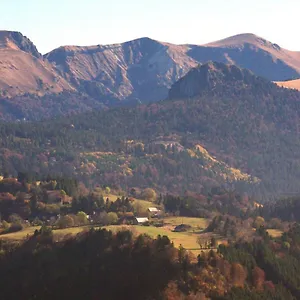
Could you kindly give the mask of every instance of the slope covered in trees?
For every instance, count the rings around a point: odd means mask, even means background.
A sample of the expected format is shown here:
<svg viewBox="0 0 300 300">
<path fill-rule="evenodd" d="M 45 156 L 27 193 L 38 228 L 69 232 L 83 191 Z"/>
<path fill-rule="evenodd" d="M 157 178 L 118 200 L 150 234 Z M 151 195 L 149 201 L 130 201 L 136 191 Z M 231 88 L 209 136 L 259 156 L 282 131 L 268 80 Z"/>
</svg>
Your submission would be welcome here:
<svg viewBox="0 0 300 300">
<path fill-rule="evenodd" d="M 135 108 L 119 108 L 79 115 L 53 121 L 34 123 L 2 124 L 0 128 L 2 157 L 1 162 L 2 169 L 14 174 L 20 169 L 27 170 L 29 167 L 38 172 L 64 173 L 82 178 L 87 175 L 91 181 L 108 181 L 118 185 L 144 186 L 153 185 L 158 189 L 182 191 L 187 190 L 199 190 L 205 181 L 213 179 L 213 185 L 228 181 L 226 177 L 219 175 L 233 168 L 230 172 L 237 172 L 234 181 L 238 180 L 240 185 L 244 185 L 245 180 L 239 180 L 242 174 L 251 176 L 247 183 L 256 182 L 255 187 L 249 189 L 259 192 L 260 196 L 282 193 L 299 192 L 298 182 L 299 178 L 299 117 L 300 92 L 283 89 L 268 81 L 236 67 L 217 63 L 209 63 L 191 71 L 174 85 L 170 91 L 168 100 L 149 105 L 142 105 Z M 217 170 L 213 170 L 212 165 L 217 166 Z M 219 166 L 215 161 L 222 162 Z"/>
<path fill-rule="evenodd" d="M 133 236 L 132 232 L 122 230 L 116 234 L 105 230 L 93 230 L 55 244 L 51 229 L 44 226 L 21 245 L 14 245 L 8 242 L 1 242 L 0 247 L 1 251 L 0 262 L 1 295 L 6 299 L 66 299 L 161 299 L 189 300 L 196 299 L 267 299 L 290 300 L 299 299 L 299 226 L 295 226 L 284 236 L 276 240 L 270 238 L 263 229 L 258 231 L 252 243 L 240 242 L 219 246 L 218 251 L 203 252 L 196 258 L 182 248 L 175 249 L 167 236 L 159 236 L 154 240 L 147 235 Z"/>
</svg>

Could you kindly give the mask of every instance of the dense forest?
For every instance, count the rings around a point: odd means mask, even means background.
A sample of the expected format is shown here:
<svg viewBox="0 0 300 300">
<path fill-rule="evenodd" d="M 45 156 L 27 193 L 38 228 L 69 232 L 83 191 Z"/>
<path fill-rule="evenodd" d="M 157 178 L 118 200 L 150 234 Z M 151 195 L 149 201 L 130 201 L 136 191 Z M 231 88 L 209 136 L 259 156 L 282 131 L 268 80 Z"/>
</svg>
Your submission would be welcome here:
<svg viewBox="0 0 300 300">
<path fill-rule="evenodd" d="M 66 91 L 56 94 L 46 93 L 45 95 L 41 96 L 29 93 L 18 96 L 10 97 L 6 97 L 4 92 L 0 90 L 0 112 L 1 120 L 6 121 L 17 121 L 24 120 L 33 121 L 49 119 L 60 116 L 64 116 L 81 113 L 94 110 L 100 110 L 106 108 L 104 104 L 92 98 L 77 92 L 70 92 Z"/>
<path fill-rule="evenodd" d="M 187 191 L 201 191 L 204 187 L 234 183 L 239 190 L 250 192 L 263 199 L 299 192 L 299 157 L 298 153 L 299 141 L 298 117 L 300 93 L 295 91 L 283 89 L 246 71 L 219 64 L 212 66 L 208 64 L 192 71 L 171 89 L 169 99 L 158 103 L 130 108 L 117 108 L 70 116 L 66 118 L 33 123 L 21 122 L 17 124 L 2 123 L 0 127 L 1 170 L 16 176 L 17 172 L 30 169 L 40 174 L 56 174 L 72 176 L 91 185 L 97 183 L 118 185 L 123 188 L 137 186 L 144 187 L 151 186 L 163 192 L 172 191 L 181 194 Z M 200 84 L 206 77 L 207 85 Z"/>
<path fill-rule="evenodd" d="M 1 241 L 0 273 L 1 283 L 1 296 L 5 299 L 103 299 L 250 299 L 299 299 L 299 239 L 299 225 L 295 225 L 282 238 L 272 239 L 263 228 L 257 231 L 254 242 L 239 242 L 227 245 L 220 245 L 217 251 L 203 252 L 196 258 L 182 248 L 175 249 L 167 236 L 160 236 L 153 240 L 149 236 L 143 235 L 136 237 L 129 231 L 121 231 L 115 234 L 106 230 L 93 230 L 65 240 L 59 243 L 54 243 L 51 229 L 43 227 L 21 245 L 17 246 Z"/>
</svg>

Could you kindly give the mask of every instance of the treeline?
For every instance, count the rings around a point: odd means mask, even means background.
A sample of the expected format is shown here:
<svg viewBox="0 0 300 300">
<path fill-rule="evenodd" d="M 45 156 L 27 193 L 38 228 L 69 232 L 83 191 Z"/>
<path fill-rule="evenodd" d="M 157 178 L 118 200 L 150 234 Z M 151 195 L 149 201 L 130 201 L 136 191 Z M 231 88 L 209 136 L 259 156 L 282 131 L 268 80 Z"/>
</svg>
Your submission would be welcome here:
<svg viewBox="0 0 300 300">
<path fill-rule="evenodd" d="M 261 238 L 250 242 L 245 242 L 237 243 L 231 247 L 220 246 L 219 251 L 228 261 L 233 261 L 241 264 L 247 268 L 248 274 L 253 267 L 258 267 L 261 269 L 259 272 L 262 279 L 271 281 L 277 284 L 281 284 L 291 292 L 297 300 L 300 296 L 299 290 L 300 284 L 300 279 L 299 274 L 300 266 L 299 255 L 300 227 L 297 222 L 288 232 L 283 234 L 281 238 L 275 240 L 270 237 L 263 227 L 259 228 L 257 231 Z M 252 278 L 256 275 L 252 273 Z M 288 295 L 287 298 L 282 297 L 282 299 L 288 299 Z"/>
<path fill-rule="evenodd" d="M 63 116 L 68 116 L 74 114 L 84 113 L 95 109 L 100 110 L 106 107 L 103 103 L 91 97 L 84 95 L 81 93 L 65 91 L 58 94 L 51 93 L 48 88 L 48 93 L 42 96 L 28 93 L 23 95 L 10 98 L 6 97 L 5 90 L 2 96 L 0 90 L 1 104 L 0 102 L 1 119 L 7 121 L 35 121 L 48 119 Z"/>
<path fill-rule="evenodd" d="M 278 218 L 284 221 L 295 222 L 300 222 L 300 197 L 298 196 L 295 196 L 291 197 L 286 197 L 276 201 L 272 203 L 266 203 L 266 205 L 258 210 L 260 215 L 267 219 L 276 218 Z"/>
<path fill-rule="evenodd" d="M 32 180 L 35 176 L 23 173 L 19 173 L 17 178 L 5 178 L 0 181 L 0 210 L 1 214 L 0 227 L 0 233 L 3 234 L 18 231 L 31 225 L 35 226 L 45 224 L 57 228 L 62 228 L 92 224 L 106 225 L 117 224 L 119 218 L 126 216 L 133 218 L 136 211 L 128 197 L 122 196 L 118 197 L 115 201 L 111 201 L 105 196 L 110 190 L 107 186 L 106 189 L 99 188 L 89 191 L 82 183 L 78 184 L 76 180 L 62 177 L 52 177 L 48 176 L 40 181 Z"/>
<path fill-rule="evenodd" d="M 12 215 L 18 215 L 20 219 L 27 220 L 34 224 L 39 224 L 47 221 L 54 225 L 54 221 L 49 222 L 53 217 L 55 221 L 60 216 L 68 215 L 72 217 L 80 212 L 93 216 L 93 221 L 104 225 L 108 222 L 99 221 L 106 218 L 104 213 L 117 213 L 117 220 L 125 216 L 129 217 L 133 213 L 143 216 L 147 216 L 145 209 L 141 208 L 139 203 L 133 204 L 135 197 L 144 199 L 150 201 L 155 205 L 163 208 L 166 213 L 173 215 L 178 215 L 192 217 L 201 217 L 210 218 L 215 214 L 230 214 L 241 218 L 245 218 L 255 212 L 254 200 L 246 195 L 242 196 L 237 191 L 228 191 L 224 189 L 215 187 L 202 190 L 202 194 L 186 192 L 183 196 L 174 196 L 170 194 L 161 193 L 157 195 L 153 189 L 147 188 L 143 190 L 132 188 L 126 191 L 119 190 L 115 190 L 115 194 L 123 194 L 114 201 L 110 201 L 109 196 L 111 189 L 107 186 L 97 187 L 89 190 L 83 183 L 71 178 L 50 176 L 40 177 L 35 174 L 19 172 L 17 178 L 6 177 L 0 180 L 0 203 L 1 219 L 5 221 L 9 221 Z M 116 223 L 116 220 L 108 224 Z M 102 212 L 102 217 L 98 216 Z M 74 219 L 76 224 L 76 216 Z"/>
<path fill-rule="evenodd" d="M 284 241 L 274 241 L 266 237 L 251 244 L 235 244 L 219 247 L 218 253 L 213 251 L 200 253 L 195 263 L 194 257 L 181 247 L 177 250 L 166 236 L 159 236 L 154 240 L 146 235 L 135 237 L 128 231 L 121 231 L 115 234 L 106 230 L 93 230 L 89 232 L 80 234 L 73 238 L 57 243 L 53 243 L 53 233 L 49 228 L 43 227 L 22 244 L 17 246 L 6 242 L 1 242 L 0 246 L 1 250 L 0 263 L 1 294 L 4 299 L 58 299 L 62 298 L 67 299 L 162 299 L 186 300 L 201 299 L 281 299 L 290 300 L 298 298 L 298 276 L 297 269 L 298 261 L 290 251 L 296 251 L 296 245 L 292 240 L 290 250 L 285 247 Z M 292 262 L 296 264 L 293 270 L 288 275 L 288 270 Z M 273 254 L 268 250 L 276 244 L 277 248 Z M 277 257 L 278 253 L 284 253 L 286 257 Z"/>
</svg>

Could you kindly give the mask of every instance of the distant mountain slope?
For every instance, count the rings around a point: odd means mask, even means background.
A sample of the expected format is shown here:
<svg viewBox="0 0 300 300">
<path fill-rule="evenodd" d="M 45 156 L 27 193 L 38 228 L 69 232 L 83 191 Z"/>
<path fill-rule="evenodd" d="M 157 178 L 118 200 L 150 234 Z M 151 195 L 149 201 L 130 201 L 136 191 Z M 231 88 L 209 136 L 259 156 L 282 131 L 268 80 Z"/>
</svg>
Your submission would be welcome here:
<svg viewBox="0 0 300 300">
<path fill-rule="evenodd" d="M 204 62 L 209 60 L 232 64 L 251 70 L 257 75 L 264 77 L 272 81 L 279 81 L 288 79 L 299 75 L 300 69 L 300 52 L 293 52 L 282 48 L 278 45 L 270 42 L 260 37 L 253 34 L 240 34 L 225 39 L 204 45 L 204 47 L 194 46 L 188 54 L 199 62 Z"/>
<path fill-rule="evenodd" d="M 80 47 L 70 46 L 58 48 L 45 56 L 50 62 L 55 63 L 67 80 L 75 83 L 78 88 L 92 96 L 102 98 L 124 100 L 139 100 L 143 102 L 160 100 L 167 96 L 167 92 L 173 82 L 177 80 L 187 73 L 191 68 L 197 65 L 196 61 L 186 55 L 188 48 L 187 46 L 179 46 L 163 43 L 146 38 L 143 38 L 121 44 L 102 46 Z"/>
<path fill-rule="evenodd" d="M 20 33 L 7 31 L 0 31 L 0 98 L 6 101 L 0 108 L 3 119 L 13 119 L 16 108 L 16 117 L 23 116 L 27 118 L 31 114 L 33 107 L 38 108 L 35 112 L 35 120 L 39 113 L 39 120 L 45 115 L 52 116 L 93 109 L 97 107 L 123 105 L 141 103 L 154 102 L 168 98 L 168 90 L 177 81 L 198 65 L 213 61 L 229 64 L 248 69 L 257 75 L 273 81 L 280 81 L 300 77 L 300 52 L 292 52 L 252 34 L 242 34 L 202 46 L 196 45 L 175 45 L 146 38 L 138 39 L 121 44 L 80 47 L 76 46 L 66 46 L 56 49 L 42 57 L 32 42 Z M 54 100 L 49 98 L 58 93 L 70 95 L 70 99 L 61 105 L 64 109 L 55 111 L 55 104 L 60 96 Z M 47 109 L 40 107 L 37 103 L 45 102 L 47 97 L 50 101 Z M 37 99 L 36 96 L 43 96 L 43 99 Z M 70 107 L 65 103 L 70 103 Z"/>
<path fill-rule="evenodd" d="M 56 93 L 65 90 L 71 90 L 73 89 L 69 83 L 58 74 L 53 66 L 48 62 L 43 60 L 43 58 L 31 41 L 18 32 L 0 31 L 0 89 L 2 96 L 12 96 L 27 93 L 37 93 L 41 94 L 50 93 Z"/>
<path fill-rule="evenodd" d="M 283 49 L 279 46 L 252 34 L 243 34 L 202 46 L 196 45 L 175 45 L 144 38 L 120 44 L 103 46 L 103 45 L 86 47 L 68 46 L 58 48 L 45 55 L 46 59 L 55 64 L 65 79 L 76 85 L 79 90 L 103 101 L 123 100 L 144 102 L 161 100 L 165 98 L 171 85 L 184 75 L 192 68 L 200 64 L 210 61 L 214 61 L 232 64 L 251 70 L 257 75 L 262 76 L 273 81 L 281 81 L 300 75 L 300 52 L 293 52 Z"/>
</svg>

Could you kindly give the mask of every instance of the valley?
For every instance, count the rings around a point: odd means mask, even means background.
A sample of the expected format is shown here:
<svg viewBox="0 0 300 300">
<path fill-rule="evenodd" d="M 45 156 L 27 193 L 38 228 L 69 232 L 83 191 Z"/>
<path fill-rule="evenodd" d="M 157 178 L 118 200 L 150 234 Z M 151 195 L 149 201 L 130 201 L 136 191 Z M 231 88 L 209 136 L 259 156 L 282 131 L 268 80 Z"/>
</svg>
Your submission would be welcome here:
<svg viewBox="0 0 300 300">
<path fill-rule="evenodd" d="M 300 89 L 300 51 L 290 51 L 253 33 L 243 33 L 205 44 L 175 44 L 144 37 L 117 43 L 82 46 L 62 45 L 43 55 L 28 37 L 17 31 L 0 31 L 0 295 L 5 300 L 32 299 L 185 300 L 300 300 L 300 144 L 299 133 Z M 67 31 L 66 37 L 77 35 L 74 27 Z M 127 36 L 125 26 L 119 32 Z M 70 10 L 80 7 L 73 4 Z M 61 14 L 67 20 L 67 14 Z"/>
</svg>

